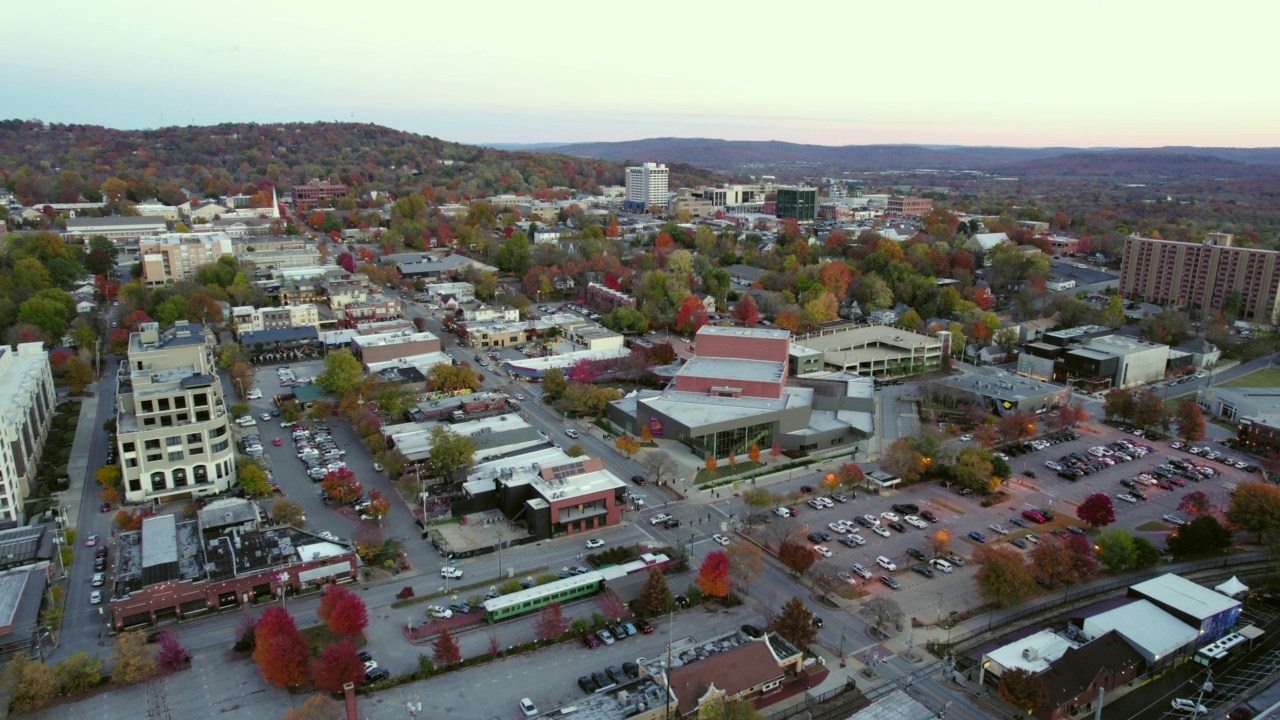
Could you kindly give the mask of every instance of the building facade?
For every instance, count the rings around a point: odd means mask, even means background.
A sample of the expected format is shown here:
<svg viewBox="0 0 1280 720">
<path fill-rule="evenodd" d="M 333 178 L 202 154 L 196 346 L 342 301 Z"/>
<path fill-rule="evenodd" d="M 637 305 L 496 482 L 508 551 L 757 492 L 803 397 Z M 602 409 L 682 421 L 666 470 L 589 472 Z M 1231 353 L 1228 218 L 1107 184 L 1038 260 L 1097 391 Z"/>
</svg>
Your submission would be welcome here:
<svg viewBox="0 0 1280 720">
<path fill-rule="evenodd" d="M 378 296 L 371 296 L 365 300 L 347 303 L 343 308 L 348 324 L 353 325 L 403 318 L 403 308 L 400 299 Z"/>
<path fill-rule="evenodd" d="M 626 198 L 623 208 L 630 212 L 642 213 L 654 206 L 665 209 L 669 199 L 669 170 L 664 164 L 646 162 L 641 165 L 626 167 Z"/>
<path fill-rule="evenodd" d="M 292 187 L 292 196 L 294 205 L 311 207 L 319 205 L 330 199 L 345 197 L 349 191 L 348 187 L 344 184 L 312 180 L 304 185 L 296 185 Z"/>
<path fill-rule="evenodd" d="M 256 308 L 249 306 L 232 307 L 231 315 L 238 332 L 270 330 L 294 327 L 319 326 L 320 322 L 318 306 L 310 303 L 278 307 Z"/>
<path fill-rule="evenodd" d="M 217 494 L 230 488 L 236 477 L 229 413 L 213 356 L 213 341 L 202 326 L 181 321 L 162 331 L 157 323 L 145 323 L 130 336 L 128 360 L 119 370 L 117 404 L 117 439 L 123 498 L 129 503 L 164 502 Z"/>
<path fill-rule="evenodd" d="M 66 222 L 66 231 L 62 234 L 65 240 L 84 243 L 93 236 L 101 235 L 116 242 L 136 241 L 144 238 L 163 234 L 167 232 L 167 224 L 164 217 L 91 217 L 69 218 Z"/>
<path fill-rule="evenodd" d="M 30 495 L 30 483 L 35 473 L 53 416 L 56 397 L 48 355 L 40 342 L 19 344 L 16 350 L 6 345 L 0 347 L 0 407 L 5 421 L 0 424 L 0 520 L 23 521 L 23 500 Z"/>
<path fill-rule="evenodd" d="M 776 214 L 778 218 L 787 219 L 794 219 L 801 222 L 813 222 L 817 216 L 817 189 L 812 187 L 779 186 L 776 191 Z"/>
<path fill-rule="evenodd" d="M 1223 233 L 1211 233 L 1199 244 L 1149 238 L 1132 235 L 1126 238 L 1121 266 L 1120 289 L 1125 298 L 1164 305 L 1186 306 L 1193 309 L 1220 310 L 1233 305 L 1240 320 L 1270 324 L 1280 321 L 1280 252 L 1253 248 L 1234 247 L 1232 235 Z"/>
<path fill-rule="evenodd" d="M 162 235 L 146 239 L 139 244 L 141 259 L 143 283 L 150 287 L 162 286 L 167 283 L 194 279 L 199 268 L 216 262 L 224 255 L 233 256 L 233 246 L 230 237 L 224 233 L 183 233 Z"/>
<path fill-rule="evenodd" d="M 892 196 L 888 198 L 887 213 L 903 216 L 921 216 L 931 212 L 933 200 L 929 198 Z"/>
</svg>

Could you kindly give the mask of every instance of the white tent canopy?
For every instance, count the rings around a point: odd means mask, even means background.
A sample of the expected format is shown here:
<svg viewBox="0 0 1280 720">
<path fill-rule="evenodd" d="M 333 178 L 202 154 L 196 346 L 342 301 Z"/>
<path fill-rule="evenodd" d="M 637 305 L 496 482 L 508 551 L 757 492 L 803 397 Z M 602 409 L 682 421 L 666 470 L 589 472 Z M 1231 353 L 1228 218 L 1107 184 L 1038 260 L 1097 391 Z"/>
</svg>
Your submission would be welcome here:
<svg viewBox="0 0 1280 720">
<path fill-rule="evenodd" d="M 1234 576 L 1227 581 L 1215 587 L 1216 591 L 1233 598 L 1245 593 L 1250 589 Z"/>
</svg>

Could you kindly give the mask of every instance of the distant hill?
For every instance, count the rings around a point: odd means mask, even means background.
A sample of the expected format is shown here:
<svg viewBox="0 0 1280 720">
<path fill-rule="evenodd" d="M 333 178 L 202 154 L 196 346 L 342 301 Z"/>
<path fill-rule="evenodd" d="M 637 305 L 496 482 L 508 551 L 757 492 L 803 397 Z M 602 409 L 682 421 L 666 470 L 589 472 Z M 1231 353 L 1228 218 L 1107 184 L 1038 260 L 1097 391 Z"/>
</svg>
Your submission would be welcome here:
<svg viewBox="0 0 1280 720">
<path fill-rule="evenodd" d="M 613 160 L 683 162 L 734 173 L 753 165 L 814 164 L 854 171 L 911 170 L 919 169 L 991 171 L 1026 175 L 1083 174 L 1120 175 L 1164 175 L 1190 171 L 1208 176 L 1252 177 L 1280 172 L 1280 148 L 1207 148 L 1177 147 L 1134 149 L 1114 148 L 1027 148 L 980 146 L 868 145 L 827 146 L 770 141 L 731 141 L 701 138 L 656 138 L 614 143 L 583 143 L 548 147 L 543 151 Z M 1046 163 L 1050 159 L 1062 159 L 1056 163 Z"/>
</svg>

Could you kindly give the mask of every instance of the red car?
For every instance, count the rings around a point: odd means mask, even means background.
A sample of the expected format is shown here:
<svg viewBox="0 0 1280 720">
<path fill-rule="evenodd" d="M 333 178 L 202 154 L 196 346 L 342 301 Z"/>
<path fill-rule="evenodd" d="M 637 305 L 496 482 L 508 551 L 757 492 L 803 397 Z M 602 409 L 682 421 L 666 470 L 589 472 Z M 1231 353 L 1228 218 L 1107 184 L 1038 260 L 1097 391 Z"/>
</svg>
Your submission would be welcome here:
<svg viewBox="0 0 1280 720">
<path fill-rule="evenodd" d="M 99 540 L 98 535 L 92 534 L 87 537 L 83 544 L 87 547 L 92 547 L 97 545 Z"/>
<path fill-rule="evenodd" d="M 100 507 L 100 512 L 104 513 L 109 512 L 113 509 L 109 502 L 103 502 Z"/>
<path fill-rule="evenodd" d="M 651 623 L 647 621 L 642 621 L 640 628 L 642 634 L 649 634 L 653 632 L 655 628 Z"/>
<path fill-rule="evenodd" d="M 583 635 L 582 636 L 582 640 L 585 646 L 592 650 L 601 644 L 594 634 L 588 633 Z"/>
<path fill-rule="evenodd" d="M 276 446 L 280 446 L 283 444 L 282 439 L 278 438 L 277 438 L 273 440 L 273 445 Z"/>
</svg>

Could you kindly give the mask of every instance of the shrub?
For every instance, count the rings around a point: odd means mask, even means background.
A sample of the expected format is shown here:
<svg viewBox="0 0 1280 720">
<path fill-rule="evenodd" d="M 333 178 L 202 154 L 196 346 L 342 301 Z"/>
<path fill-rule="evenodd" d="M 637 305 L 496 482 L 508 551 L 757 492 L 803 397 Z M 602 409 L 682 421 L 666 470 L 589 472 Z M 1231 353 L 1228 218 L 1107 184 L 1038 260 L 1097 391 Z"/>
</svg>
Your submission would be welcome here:
<svg viewBox="0 0 1280 720">
<path fill-rule="evenodd" d="M 415 596 L 415 592 L 413 588 L 409 586 L 405 586 L 403 589 L 396 594 L 396 599 L 406 599 L 411 598 Z"/>
</svg>

